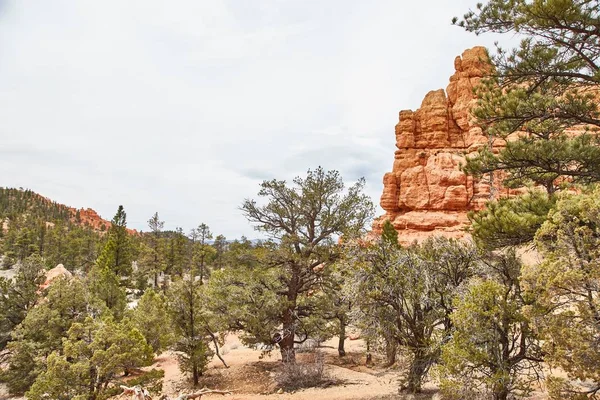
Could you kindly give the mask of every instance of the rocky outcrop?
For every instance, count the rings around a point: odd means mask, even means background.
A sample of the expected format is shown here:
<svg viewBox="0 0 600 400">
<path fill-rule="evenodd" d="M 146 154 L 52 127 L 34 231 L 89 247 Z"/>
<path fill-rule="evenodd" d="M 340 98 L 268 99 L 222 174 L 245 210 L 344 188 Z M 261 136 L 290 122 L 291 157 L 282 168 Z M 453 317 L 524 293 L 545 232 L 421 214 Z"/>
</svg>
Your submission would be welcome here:
<svg viewBox="0 0 600 400">
<path fill-rule="evenodd" d="M 84 209 L 85 208 L 77 209 L 73 208 L 69 208 L 71 215 L 71 220 L 85 226 L 88 226 L 93 229 L 97 231 L 107 231 L 111 226 L 111 222 L 104 219 L 94 210 L 90 208 Z M 127 228 L 127 232 L 133 235 L 138 234 L 137 230 L 133 229 Z"/>
<path fill-rule="evenodd" d="M 93 230 L 108 230 L 112 224 L 109 221 L 105 220 L 94 210 L 90 208 L 84 209 L 82 208 L 78 210 L 70 208 L 72 219 L 84 225 L 90 226 Z"/>
<path fill-rule="evenodd" d="M 419 109 L 415 111 L 405 110 L 399 112 L 399 122 L 396 126 L 396 149 L 392 171 L 385 174 L 383 181 L 384 187 L 380 205 L 387 212 L 377 219 L 373 225 L 374 233 L 380 232 L 383 223 L 389 219 L 399 233 L 399 240 L 405 243 L 425 238 L 434 234 L 456 237 L 464 237 L 468 211 L 481 209 L 490 196 L 490 184 L 483 180 L 476 180 L 462 172 L 460 168 L 469 154 L 475 152 L 480 146 L 488 145 L 488 139 L 474 122 L 470 111 L 476 102 L 473 90 L 491 67 L 484 47 L 476 47 L 466 51 L 454 60 L 455 71 L 447 88 L 429 92 L 425 97 Z M 501 141 L 496 141 L 493 146 L 502 146 Z"/>
<path fill-rule="evenodd" d="M 49 287 L 55 279 L 62 277 L 68 279 L 72 277 L 72 273 L 67 270 L 62 264 L 58 264 L 57 266 L 51 269 L 46 272 L 46 278 L 44 283 L 40 285 L 40 289 L 45 289 Z"/>
</svg>

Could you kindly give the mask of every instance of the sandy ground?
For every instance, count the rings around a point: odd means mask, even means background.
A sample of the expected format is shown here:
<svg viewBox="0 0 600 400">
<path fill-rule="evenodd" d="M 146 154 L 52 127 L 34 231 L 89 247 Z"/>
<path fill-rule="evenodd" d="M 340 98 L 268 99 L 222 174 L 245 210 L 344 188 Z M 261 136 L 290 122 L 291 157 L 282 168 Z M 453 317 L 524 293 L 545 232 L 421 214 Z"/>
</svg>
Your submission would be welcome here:
<svg viewBox="0 0 600 400">
<path fill-rule="evenodd" d="M 229 335 L 222 349 L 223 357 L 230 367 L 226 369 L 217 357 L 213 358 L 199 385 L 213 389 L 232 390 L 233 394 L 225 397 L 232 400 L 267 400 L 276 399 L 311 400 L 330 399 L 334 400 L 371 399 L 416 398 L 398 395 L 398 372 L 380 367 L 369 368 L 365 366 L 365 347 L 362 340 L 346 341 L 347 356 L 341 360 L 337 354 L 337 339 L 326 342 L 320 349 L 325 355 L 325 369 L 328 384 L 323 387 L 304 389 L 289 393 L 279 393 L 274 378 L 281 365 L 279 358 L 279 352 L 275 350 L 271 354 L 261 358 L 261 351 L 245 347 L 235 335 Z M 190 383 L 180 374 L 175 354 L 167 352 L 162 354 L 150 368 L 160 368 L 164 370 L 163 392 L 173 397 L 182 392 L 190 392 Z M 420 399 L 431 399 L 435 392 L 435 387 L 427 385 L 424 395 L 416 397 Z M 297 357 L 300 362 L 311 357 L 311 353 L 299 353 Z M 205 398 L 220 398 L 219 394 L 202 397 Z"/>
<path fill-rule="evenodd" d="M 230 367 L 226 369 L 216 356 L 210 363 L 207 370 L 201 378 L 200 387 L 208 387 L 212 389 L 230 390 L 234 393 L 224 397 L 217 394 L 205 395 L 202 399 L 245 400 L 377 400 L 406 399 L 422 400 L 439 398 L 434 384 L 429 382 L 424 385 L 424 393 L 418 395 L 398 394 L 400 372 L 396 369 L 383 367 L 383 359 L 375 358 L 375 365 L 369 368 L 365 364 L 366 349 L 363 340 L 346 340 L 347 356 L 340 359 L 337 354 L 337 339 L 333 339 L 323 344 L 319 351 L 324 352 L 325 359 L 326 384 L 319 387 L 303 389 L 288 393 L 279 391 L 274 378 L 281 367 L 279 351 L 275 350 L 269 355 L 261 356 L 262 351 L 245 347 L 236 335 L 228 335 L 221 349 L 222 356 Z M 179 369 L 176 354 L 172 352 L 165 352 L 155 359 L 154 364 L 143 369 L 164 369 L 163 392 L 173 398 L 182 393 L 190 393 L 194 391 L 188 376 L 183 375 Z M 307 352 L 297 354 L 298 362 L 309 360 L 313 355 Z M 0 400 L 11 399 L 0 386 Z M 548 398 L 539 392 L 529 398 L 535 400 Z M 122 396 L 113 399 L 126 399 Z"/>
</svg>

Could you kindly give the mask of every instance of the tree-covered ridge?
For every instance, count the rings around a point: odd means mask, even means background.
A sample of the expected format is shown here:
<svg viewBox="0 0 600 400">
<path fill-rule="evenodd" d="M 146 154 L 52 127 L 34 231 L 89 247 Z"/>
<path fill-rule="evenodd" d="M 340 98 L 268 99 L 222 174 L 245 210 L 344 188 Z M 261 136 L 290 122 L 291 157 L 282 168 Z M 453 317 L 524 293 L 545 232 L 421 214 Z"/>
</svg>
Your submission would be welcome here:
<svg viewBox="0 0 600 400">
<path fill-rule="evenodd" d="M 38 194 L 28 189 L 4 188 L 0 187 L 0 218 L 14 219 L 26 214 L 31 218 L 38 219 L 42 219 L 48 222 L 56 222 L 61 221 L 65 223 L 71 222 L 71 208 L 53 201 Z"/>
<path fill-rule="evenodd" d="M 3 256 L 2 265 L 5 269 L 35 254 L 42 257 L 48 267 L 53 267 L 60 263 L 72 270 L 79 267 L 89 268 L 94 262 L 97 256 L 97 248 L 102 238 L 102 230 L 96 229 L 97 225 L 89 224 L 81 219 L 80 211 L 50 200 L 30 190 L 0 188 L 0 220 L 2 224 L 0 231 L 0 256 Z"/>
<path fill-rule="evenodd" d="M 7 258 L 14 254 L 18 273 L 14 280 L 0 279 L 0 320 L 7 321 L 0 326 L 0 355 L 4 356 L 0 376 L 12 393 L 25 393 L 28 398 L 102 399 L 110 396 L 130 369 L 149 364 L 155 354 L 169 348 L 177 352 L 180 368 L 191 377 L 194 385 L 198 384 L 213 355 L 221 357 L 219 348 L 226 333 L 243 328 L 242 340 L 249 345 L 280 346 L 283 362 L 295 362 L 294 344 L 316 336 L 324 338 L 347 326 L 348 318 L 343 309 L 344 298 L 335 295 L 332 290 L 340 290 L 343 279 L 333 266 L 343 253 L 336 236 L 354 237 L 362 232 L 372 213 L 372 203 L 363 193 L 363 179 L 346 189 L 338 172 L 319 168 L 290 183 L 275 180 L 264 182 L 259 193 L 269 204 L 261 207 L 253 200 L 246 200 L 242 207 L 249 220 L 278 240 L 253 243 L 246 239 L 230 241 L 221 235 L 215 236 L 203 222 L 186 234 L 180 226 L 172 231 L 163 231 L 164 223 L 156 212 L 148 221 L 149 232 L 129 236 L 125 208 L 119 206 L 108 230 L 101 235 L 91 230 L 97 241 L 88 263 L 70 259 L 67 249 L 78 245 L 69 241 L 57 251 L 55 242 L 48 243 L 34 234 L 31 243 L 23 240 L 24 232 L 39 233 L 27 223 L 36 219 L 29 216 L 15 218 L 23 225 L 12 224 L 8 231 L 20 233 L 21 242 L 13 241 L 9 235 L 2 239 Z M 53 281 L 47 289 L 40 290 L 47 263 L 63 262 L 74 274 Z M 46 231 L 70 234 L 80 228 L 74 224 L 58 220 Z M 287 222 L 282 229 L 275 228 L 279 215 Z M 40 216 L 37 220 L 45 228 L 46 222 Z M 341 340 L 340 355 L 344 352 Z"/>
</svg>

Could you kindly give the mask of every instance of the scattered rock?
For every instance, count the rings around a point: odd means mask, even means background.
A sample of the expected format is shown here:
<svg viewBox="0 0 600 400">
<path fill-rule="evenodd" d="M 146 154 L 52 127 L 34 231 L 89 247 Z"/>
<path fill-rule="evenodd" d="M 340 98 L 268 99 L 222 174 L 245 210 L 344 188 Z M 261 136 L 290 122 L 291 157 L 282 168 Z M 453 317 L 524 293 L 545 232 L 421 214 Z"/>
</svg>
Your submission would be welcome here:
<svg viewBox="0 0 600 400">
<path fill-rule="evenodd" d="M 44 283 L 40 287 L 41 289 L 45 289 L 51 285 L 51 282 L 57 278 L 61 277 L 72 278 L 72 273 L 65 268 L 63 264 L 58 264 L 57 266 L 51 269 L 46 272 L 46 279 Z"/>
</svg>

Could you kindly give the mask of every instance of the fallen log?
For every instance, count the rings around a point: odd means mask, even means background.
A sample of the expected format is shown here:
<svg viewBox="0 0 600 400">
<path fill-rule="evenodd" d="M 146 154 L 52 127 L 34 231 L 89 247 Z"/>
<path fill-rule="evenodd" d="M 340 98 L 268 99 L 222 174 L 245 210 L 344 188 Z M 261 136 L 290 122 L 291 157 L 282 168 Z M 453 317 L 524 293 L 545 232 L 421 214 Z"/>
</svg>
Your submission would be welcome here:
<svg viewBox="0 0 600 400">
<path fill-rule="evenodd" d="M 224 395 L 228 394 L 232 394 L 233 392 L 229 390 L 217 390 L 209 389 L 205 387 L 199 391 L 189 394 L 180 394 L 177 398 L 172 399 L 165 395 L 161 396 L 159 400 L 189 400 L 200 399 L 204 395 L 213 393 L 218 394 Z M 131 400 L 152 400 L 152 399 L 149 393 L 146 389 L 139 386 L 129 387 L 122 385 L 120 387 L 123 391 L 122 395 L 132 395 Z"/>
<path fill-rule="evenodd" d="M 120 387 L 123 391 L 122 395 L 132 395 L 131 399 L 134 400 L 151 400 L 151 397 L 148 391 L 140 386 L 129 387 L 122 385 Z"/>
<path fill-rule="evenodd" d="M 183 394 L 178 396 L 175 400 L 187 400 L 200 399 L 203 395 L 212 393 L 224 395 L 228 394 L 232 394 L 232 391 L 226 390 L 225 391 L 219 390 L 212 390 L 205 387 L 199 391 L 195 393 L 191 394 Z"/>
</svg>

